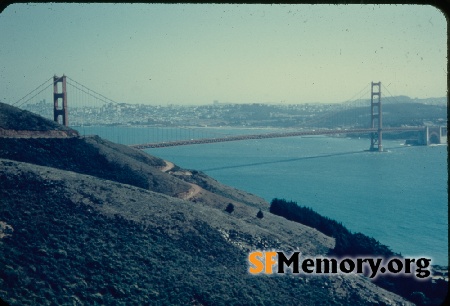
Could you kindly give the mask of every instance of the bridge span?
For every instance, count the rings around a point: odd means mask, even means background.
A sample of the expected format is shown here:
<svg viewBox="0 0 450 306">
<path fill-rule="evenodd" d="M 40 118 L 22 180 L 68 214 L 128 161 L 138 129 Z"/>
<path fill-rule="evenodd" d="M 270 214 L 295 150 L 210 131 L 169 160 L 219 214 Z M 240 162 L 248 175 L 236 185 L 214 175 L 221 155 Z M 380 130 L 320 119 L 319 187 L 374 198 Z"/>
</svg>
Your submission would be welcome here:
<svg viewBox="0 0 450 306">
<path fill-rule="evenodd" d="M 305 118 L 310 116 L 303 117 L 297 124 L 302 124 L 303 128 L 296 131 L 290 131 L 248 135 L 220 136 L 214 139 L 214 136 L 192 137 L 190 133 L 185 140 L 172 140 L 144 143 L 148 140 L 143 140 L 141 144 L 135 144 L 129 146 L 138 149 L 157 148 L 186 145 L 224 142 L 244 140 L 315 135 L 350 134 L 370 134 L 370 151 L 383 151 L 382 139 L 383 133 L 392 132 L 418 131 L 418 139 L 408 139 L 410 144 L 427 145 L 431 143 L 447 143 L 447 126 L 433 126 L 390 127 L 393 123 L 383 126 L 383 116 L 381 94 L 381 82 L 371 82 L 370 110 L 368 114 L 359 112 L 360 107 L 352 104 L 351 108 L 355 110 L 353 117 L 349 117 L 348 108 L 351 104 L 347 103 L 336 110 L 326 113 L 322 116 L 312 115 L 311 120 L 305 122 Z M 88 114 L 95 114 L 96 118 L 104 116 L 109 120 L 105 121 L 111 124 L 110 120 L 120 122 L 121 104 L 98 93 L 64 75 L 60 77 L 56 76 L 51 77 L 52 83 L 41 89 L 47 81 L 19 100 L 15 104 L 23 105 L 48 88 L 53 87 L 53 120 L 59 123 L 59 118 L 62 117 L 62 124 L 68 127 L 69 117 L 67 95 L 67 84 L 77 90 L 73 96 L 78 97 L 78 102 L 82 102 L 82 107 L 77 109 L 77 113 L 81 118 L 81 125 L 83 125 L 83 115 Z M 358 101 L 358 105 L 366 107 L 367 100 L 362 100 L 362 95 Z M 95 103 L 89 102 L 91 98 L 95 98 L 94 102 L 100 102 L 102 107 L 95 107 Z M 116 113 L 106 112 L 115 104 Z M 320 121 L 325 120 L 329 123 L 320 125 Z M 348 127 L 348 129 L 341 129 L 337 127 Z M 86 105 L 93 106 L 86 109 Z M 364 122 L 366 118 L 371 120 Z M 26 99 L 29 95 L 31 98 Z"/>
<path fill-rule="evenodd" d="M 138 149 L 158 148 L 187 145 L 200 144 L 214 143 L 245 140 L 258 139 L 278 138 L 285 137 L 303 136 L 322 135 L 345 134 L 358 134 L 379 133 L 380 131 L 374 128 L 366 128 L 362 129 L 336 129 L 332 130 L 328 129 L 322 129 L 302 131 L 269 133 L 262 134 L 240 135 L 223 137 L 183 140 L 141 144 L 130 145 L 130 147 Z M 417 126 L 415 127 L 403 127 L 383 128 L 381 132 L 394 132 L 417 131 L 426 131 L 426 126 Z"/>
</svg>

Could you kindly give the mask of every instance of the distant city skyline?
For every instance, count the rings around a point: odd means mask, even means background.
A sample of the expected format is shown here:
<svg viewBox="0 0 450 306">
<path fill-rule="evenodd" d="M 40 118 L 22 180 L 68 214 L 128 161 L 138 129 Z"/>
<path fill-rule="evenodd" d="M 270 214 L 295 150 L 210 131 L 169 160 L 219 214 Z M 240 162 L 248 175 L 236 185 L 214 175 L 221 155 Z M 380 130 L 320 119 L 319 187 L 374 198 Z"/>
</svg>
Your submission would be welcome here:
<svg viewBox="0 0 450 306">
<path fill-rule="evenodd" d="M 393 95 L 405 95 L 414 98 L 433 98 L 447 96 L 447 25 L 445 17 L 437 8 L 421 5 L 322 5 L 186 4 L 108 4 L 32 3 L 28 4 L 10 4 L 0 15 L 0 100 L 9 103 L 15 102 L 51 76 L 64 74 L 106 96 L 118 102 L 158 105 L 194 105 L 211 104 L 215 101 L 222 103 L 335 103 L 347 101 L 373 81 L 381 81 Z"/>
</svg>

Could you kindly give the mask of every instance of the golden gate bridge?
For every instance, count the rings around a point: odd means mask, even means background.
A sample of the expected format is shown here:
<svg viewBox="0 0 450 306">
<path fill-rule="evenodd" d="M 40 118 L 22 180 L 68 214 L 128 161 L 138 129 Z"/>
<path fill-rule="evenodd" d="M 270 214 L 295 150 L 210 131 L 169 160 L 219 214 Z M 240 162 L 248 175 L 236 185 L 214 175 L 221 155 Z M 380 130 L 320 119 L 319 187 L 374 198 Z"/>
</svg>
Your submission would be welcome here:
<svg viewBox="0 0 450 306">
<path fill-rule="evenodd" d="M 199 129 L 193 129 L 187 133 L 177 133 L 186 135 L 187 139 L 174 139 L 170 136 L 166 139 L 159 137 L 157 141 L 150 134 L 147 141 L 128 145 L 134 148 L 139 149 L 157 148 L 186 145 L 201 144 L 258 139 L 317 135 L 354 134 L 370 134 L 370 151 L 383 151 L 383 133 L 415 131 L 419 132 L 419 143 L 428 144 L 431 134 L 441 139 L 446 132 L 446 127 L 437 129 L 424 126 L 383 126 L 383 104 L 386 97 L 381 98 L 381 90 L 390 91 L 379 82 L 370 82 L 370 99 L 361 99 L 369 92 L 358 93 L 357 99 L 347 101 L 348 108 L 356 109 L 353 122 L 345 122 L 345 129 L 339 127 L 344 125 L 339 117 L 340 111 L 332 111 L 313 118 L 305 123 L 305 127 L 294 130 L 287 130 L 265 133 L 238 135 L 214 135 L 210 132 L 206 135 L 199 135 Z M 74 113 L 78 116 L 76 126 L 83 126 L 83 118 L 89 113 L 90 118 L 95 117 L 100 120 L 107 109 L 114 105 L 123 105 L 83 85 L 67 76 L 64 75 L 60 77 L 54 76 L 47 80 L 25 96 L 14 103 L 13 106 L 21 107 L 30 102 L 34 103 L 42 97 L 53 97 L 53 106 L 44 103 L 46 98 L 38 103 L 45 104 L 44 108 L 39 111 L 42 116 L 50 118 L 69 127 L 69 113 Z M 310 128 L 317 122 L 327 120 L 333 128 Z M 121 122 L 120 110 L 111 121 Z M 361 118 L 367 119 L 365 123 L 361 123 Z M 68 103 L 68 95 L 70 95 L 70 103 Z M 172 135 L 178 132 L 171 131 Z"/>
</svg>

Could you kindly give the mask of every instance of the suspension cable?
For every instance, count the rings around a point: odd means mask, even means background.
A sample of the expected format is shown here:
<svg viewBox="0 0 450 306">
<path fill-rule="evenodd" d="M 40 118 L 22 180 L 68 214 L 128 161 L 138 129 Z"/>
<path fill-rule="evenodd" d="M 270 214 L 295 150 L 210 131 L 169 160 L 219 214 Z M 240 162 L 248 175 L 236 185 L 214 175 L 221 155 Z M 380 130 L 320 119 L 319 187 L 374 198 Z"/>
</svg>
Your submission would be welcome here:
<svg viewBox="0 0 450 306">
<path fill-rule="evenodd" d="M 382 84 L 382 87 L 389 93 L 390 97 L 392 97 L 395 101 L 396 103 L 400 104 L 400 103 L 397 99 L 397 98 L 393 96 L 387 88 L 387 87 Z M 389 100 L 389 97 L 388 98 Z"/>
<path fill-rule="evenodd" d="M 12 105 L 18 107 L 19 107 L 19 108 L 32 99 L 53 85 L 53 83 L 50 84 L 41 90 L 31 97 L 21 103 L 17 105 L 15 105 L 17 102 L 14 104 Z"/>
<path fill-rule="evenodd" d="M 366 92 L 365 92 L 368 88 L 369 84 L 366 85 L 357 93 L 351 98 L 341 104 L 351 103 L 349 102 L 354 102 L 356 97 L 359 96 L 359 100 Z M 365 91 L 364 92 L 364 93 L 361 92 Z"/>
<path fill-rule="evenodd" d="M 14 106 L 24 99 L 28 96 L 30 95 L 44 85 L 54 77 L 52 77 L 48 79 L 40 85 L 23 97 L 11 105 L 13 105 Z M 42 92 L 43 90 L 41 90 L 41 91 L 32 97 L 25 101 L 26 102 L 33 98 L 38 94 Z M 44 90 L 47 89 L 51 84 L 45 88 L 44 89 Z M 20 104 L 22 105 L 25 103 Z"/>
<path fill-rule="evenodd" d="M 96 98 L 105 102 L 109 101 L 116 104 L 119 104 L 119 102 L 113 100 L 91 89 L 78 82 L 67 76 L 66 77 L 66 78 L 89 91 L 90 91 L 106 100 L 103 100 L 101 99 L 92 95 L 91 93 L 87 92 L 80 88 L 79 88 L 72 84 L 70 85 L 90 95 L 95 98 Z"/>
<path fill-rule="evenodd" d="M 105 97 L 105 98 L 109 100 L 102 99 L 81 88 L 73 84 L 69 83 L 66 83 L 69 85 L 90 96 L 100 101 L 102 101 L 106 103 L 111 102 L 118 103 L 113 101 Z"/>
</svg>

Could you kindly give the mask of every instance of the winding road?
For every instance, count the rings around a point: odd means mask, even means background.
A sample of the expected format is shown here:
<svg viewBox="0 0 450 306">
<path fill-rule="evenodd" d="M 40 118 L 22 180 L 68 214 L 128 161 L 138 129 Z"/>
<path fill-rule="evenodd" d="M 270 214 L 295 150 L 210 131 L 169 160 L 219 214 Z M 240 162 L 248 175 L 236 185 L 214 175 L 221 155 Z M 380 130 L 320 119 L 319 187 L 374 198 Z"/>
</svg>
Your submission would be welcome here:
<svg viewBox="0 0 450 306">
<path fill-rule="evenodd" d="M 191 186 L 190 190 L 187 192 L 182 194 L 181 198 L 185 200 L 189 200 L 191 199 L 199 193 L 202 189 L 200 186 L 187 182 L 185 182 Z M 167 164 L 165 166 L 161 168 L 161 171 L 166 173 L 173 169 L 175 166 L 173 163 L 165 160 L 163 161 Z"/>
</svg>

